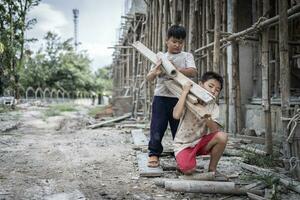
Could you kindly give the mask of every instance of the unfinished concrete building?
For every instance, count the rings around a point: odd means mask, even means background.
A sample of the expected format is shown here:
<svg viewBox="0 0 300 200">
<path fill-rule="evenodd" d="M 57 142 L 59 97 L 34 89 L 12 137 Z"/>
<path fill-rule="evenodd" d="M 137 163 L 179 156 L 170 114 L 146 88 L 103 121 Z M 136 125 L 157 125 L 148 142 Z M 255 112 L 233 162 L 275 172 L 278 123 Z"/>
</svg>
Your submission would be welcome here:
<svg viewBox="0 0 300 200">
<path fill-rule="evenodd" d="M 138 0 L 127 1 L 128 11 L 123 18 L 120 35 L 119 42 L 115 47 L 113 65 L 114 89 L 114 103 L 118 113 L 131 112 L 134 117 L 150 118 L 154 84 L 146 81 L 145 77 L 151 66 L 150 62 L 136 51 L 131 45 L 134 41 L 140 41 L 154 52 L 166 51 L 165 41 L 168 27 L 173 24 L 180 24 L 186 27 L 187 33 L 184 50 L 193 53 L 198 71 L 197 81 L 204 72 L 212 70 L 218 72 L 224 77 L 225 87 L 219 100 L 225 130 L 235 135 L 247 134 L 251 133 L 257 137 L 256 142 L 265 144 L 265 151 L 270 154 L 277 146 L 283 152 L 287 163 L 292 159 L 296 159 L 296 174 L 300 178 L 300 128 L 299 124 L 300 84 L 300 0 L 246 0 L 242 1 L 232 0 Z"/>
</svg>

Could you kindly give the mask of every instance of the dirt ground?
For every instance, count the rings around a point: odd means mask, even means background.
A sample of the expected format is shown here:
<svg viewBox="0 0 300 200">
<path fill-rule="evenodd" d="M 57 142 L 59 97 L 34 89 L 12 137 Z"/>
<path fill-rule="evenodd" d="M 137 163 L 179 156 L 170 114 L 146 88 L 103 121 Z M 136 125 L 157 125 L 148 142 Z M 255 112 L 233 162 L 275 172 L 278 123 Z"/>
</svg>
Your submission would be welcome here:
<svg viewBox="0 0 300 200">
<path fill-rule="evenodd" d="M 136 151 L 133 147 L 130 129 L 119 128 L 115 126 L 96 129 L 88 129 L 84 127 L 92 120 L 87 114 L 89 108 L 85 106 L 76 106 L 77 112 L 64 112 L 59 115 L 45 118 L 43 114 L 46 108 L 34 106 L 24 106 L 17 111 L 0 114 L 0 126 L 5 127 L 8 123 L 19 122 L 18 128 L 7 131 L 2 131 L 0 135 L 0 199 L 44 199 L 48 200 L 99 199 L 193 199 L 248 199 L 244 196 L 234 196 L 184 193 L 167 191 L 163 188 L 156 186 L 153 178 L 147 178 L 139 177 L 136 156 Z M 227 174 L 234 174 L 241 169 L 237 166 L 233 167 L 231 162 L 235 159 L 223 157 L 221 163 Z M 164 177 L 174 177 L 178 172 L 170 170 L 164 173 Z M 162 162 L 168 162 L 174 158 L 170 157 L 162 157 Z M 170 135 L 166 135 L 167 140 L 171 140 Z"/>
</svg>

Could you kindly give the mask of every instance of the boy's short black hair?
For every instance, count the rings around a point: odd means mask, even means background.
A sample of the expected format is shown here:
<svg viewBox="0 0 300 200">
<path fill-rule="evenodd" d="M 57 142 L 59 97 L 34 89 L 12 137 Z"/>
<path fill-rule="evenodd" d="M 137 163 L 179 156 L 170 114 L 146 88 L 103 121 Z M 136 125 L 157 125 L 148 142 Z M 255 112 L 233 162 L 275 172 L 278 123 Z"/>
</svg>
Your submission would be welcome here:
<svg viewBox="0 0 300 200">
<path fill-rule="evenodd" d="M 209 80 L 212 79 L 213 79 L 217 80 L 220 84 L 221 88 L 220 87 L 221 91 L 223 87 L 223 80 L 222 76 L 217 73 L 216 73 L 212 71 L 207 71 L 209 72 L 204 73 L 201 78 L 200 80 L 203 84 L 204 83 Z"/>
<path fill-rule="evenodd" d="M 168 29 L 167 36 L 168 40 L 169 38 L 173 37 L 177 39 L 185 39 L 186 37 L 186 31 L 184 27 L 179 25 L 173 25 Z"/>
</svg>

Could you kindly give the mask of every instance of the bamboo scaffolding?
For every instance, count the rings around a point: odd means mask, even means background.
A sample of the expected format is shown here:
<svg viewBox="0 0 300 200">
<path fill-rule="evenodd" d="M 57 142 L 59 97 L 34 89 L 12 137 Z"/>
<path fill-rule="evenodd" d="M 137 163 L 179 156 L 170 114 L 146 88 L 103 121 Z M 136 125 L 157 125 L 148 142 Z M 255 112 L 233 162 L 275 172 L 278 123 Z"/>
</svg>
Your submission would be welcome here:
<svg viewBox="0 0 300 200">
<path fill-rule="evenodd" d="M 250 27 L 242 31 L 238 32 L 235 33 L 226 38 L 220 40 L 220 43 L 223 43 L 228 41 L 232 41 L 239 37 L 241 37 L 245 35 L 250 34 L 256 31 L 258 31 L 267 26 L 273 26 L 277 24 L 279 20 L 279 15 L 277 15 L 267 20 L 260 22 L 260 20 L 254 24 Z M 287 15 L 290 16 L 294 14 L 300 10 L 300 4 L 298 4 L 291 8 L 287 11 Z M 207 45 L 197 49 L 193 52 L 197 53 L 211 47 L 213 47 L 214 43 L 209 43 Z"/>
</svg>

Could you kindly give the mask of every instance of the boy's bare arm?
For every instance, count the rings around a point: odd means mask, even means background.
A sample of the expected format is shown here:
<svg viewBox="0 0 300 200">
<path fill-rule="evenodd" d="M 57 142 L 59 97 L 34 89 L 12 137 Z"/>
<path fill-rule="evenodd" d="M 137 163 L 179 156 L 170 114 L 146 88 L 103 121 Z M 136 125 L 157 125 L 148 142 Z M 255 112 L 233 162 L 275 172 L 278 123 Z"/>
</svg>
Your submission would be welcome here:
<svg viewBox="0 0 300 200">
<path fill-rule="evenodd" d="M 147 75 L 146 76 L 146 80 L 149 81 L 153 81 L 156 77 L 162 73 L 161 65 L 161 61 L 162 60 L 158 61 L 155 67 L 149 71 Z"/>
<path fill-rule="evenodd" d="M 186 76 L 191 77 L 195 77 L 197 74 L 197 70 L 196 69 L 192 67 L 187 67 L 189 68 L 182 68 L 178 69 L 177 67 L 177 70 L 184 74 Z"/>
<path fill-rule="evenodd" d="M 212 120 L 210 116 L 208 117 L 206 117 L 206 125 L 210 130 L 211 133 L 219 131 L 220 126 L 214 121 Z"/>
<path fill-rule="evenodd" d="M 178 101 L 176 105 L 173 110 L 173 118 L 176 119 L 180 119 L 183 113 L 185 105 L 186 98 L 188 93 L 189 93 L 190 88 L 192 87 L 192 83 L 191 82 L 187 82 L 183 87 L 183 90 L 181 96 L 180 96 Z"/>
</svg>

